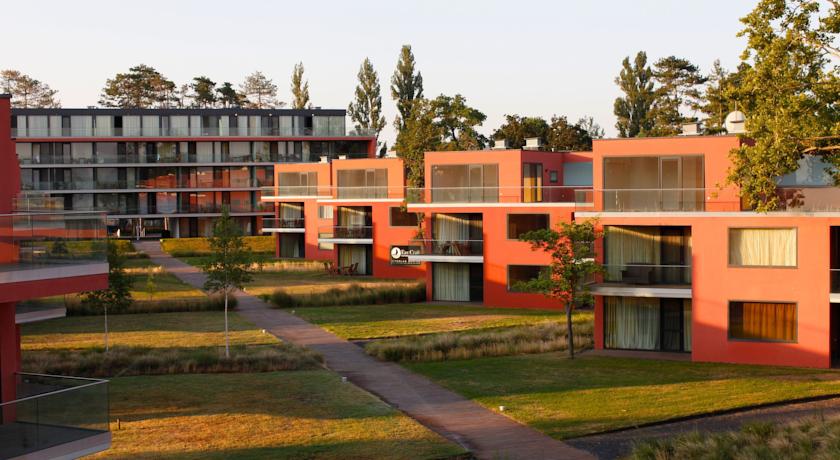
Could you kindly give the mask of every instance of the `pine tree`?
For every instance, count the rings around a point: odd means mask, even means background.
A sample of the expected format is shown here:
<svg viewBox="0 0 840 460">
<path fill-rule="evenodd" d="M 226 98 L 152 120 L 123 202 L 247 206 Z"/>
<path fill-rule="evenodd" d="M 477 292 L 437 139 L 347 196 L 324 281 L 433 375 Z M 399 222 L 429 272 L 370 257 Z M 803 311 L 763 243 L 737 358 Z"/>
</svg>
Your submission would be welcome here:
<svg viewBox="0 0 840 460">
<path fill-rule="evenodd" d="M 385 126 L 386 122 L 382 112 L 381 90 L 378 76 L 369 59 L 366 57 L 360 67 L 357 77 L 359 82 L 355 89 L 355 100 L 348 105 L 348 113 L 351 119 L 355 124 L 355 128 L 357 132 L 371 131 L 378 137 L 380 133 Z"/>
<path fill-rule="evenodd" d="M 56 108 L 60 107 L 60 103 L 56 97 L 57 91 L 52 89 L 46 84 L 16 70 L 9 69 L 0 71 L 0 93 L 12 94 L 11 105 L 17 108 Z"/>
<path fill-rule="evenodd" d="M 614 113 L 618 119 L 616 126 L 619 132 L 619 137 L 635 137 L 650 132 L 653 126 L 653 119 L 651 115 L 651 111 L 655 98 L 653 75 L 647 64 L 647 57 L 645 52 L 639 51 L 631 65 L 629 57 L 625 57 L 622 63 L 622 69 L 615 81 L 625 95 L 616 99 L 614 105 Z"/>
<path fill-rule="evenodd" d="M 303 82 L 304 67 L 301 61 L 300 63 L 296 64 L 293 71 L 291 85 L 291 91 L 293 95 L 293 101 L 292 108 L 297 109 L 303 109 L 311 107 L 309 92 L 309 81 Z"/>
<path fill-rule="evenodd" d="M 415 59 L 410 45 L 403 45 L 397 65 L 397 67 L 391 79 L 391 94 L 396 103 L 397 107 L 399 113 L 395 120 L 394 124 L 398 132 L 403 130 L 406 126 L 407 120 L 411 113 L 413 102 L 417 99 L 423 98 L 423 81 L 421 73 L 418 70 L 415 74 Z"/>
<path fill-rule="evenodd" d="M 682 129 L 682 124 L 690 119 L 682 114 L 683 107 L 695 108 L 701 98 L 700 88 L 706 81 L 699 68 L 686 59 L 670 56 L 655 61 L 653 69 L 653 77 L 658 86 L 655 92 L 656 97 L 651 114 L 655 123 L 650 131 L 643 134 L 653 136 L 667 136 L 679 134 Z"/>
<path fill-rule="evenodd" d="M 196 106 L 205 108 L 214 106 L 216 102 L 216 83 L 207 77 L 205 76 L 201 76 L 193 78 L 193 82 L 190 86 L 193 92 L 192 98 Z"/>
<path fill-rule="evenodd" d="M 247 77 L 240 87 L 241 93 L 245 98 L 244 105 L 249 108 L 255 108 L 260 109 L 281 107 L 286 104 L 276 99 L 277 91 L 277 87 L 272 80 L 265 76 L 262 72 L 256 71 Z"/>
<path fill-rule="evenodd" d="M 106 80 L 106 84 L 102 91 L 100 103 L 107 107 L 136 108 L 168 107 L 175 101 L 176 85 L 165 77 L 152 67 L 141 64 L 130 68 L 127 73 L 119 73 L 112 78 Z"/>
<path fill-rule="evenodd" d="M 715 60 L 712 69 L 706 78 L 706 83 L 702 98 L 694 108 L 705 114 L 704 129 L 704 134 L 717 134 L 725 132 L 724 121 L 728 113 L 738 109 L 737 99 L 733 98 L 739 76 L 738 72 L 730 73 L 722 67 L 719 60 Z"/>
<path fill-rule="evenodd" d="M 217 101 L 224 107 L 239 107 L 243 105 L 244 101 L 244 96 L 236 90 L 230 82 L 224 82 L 216 91 L 218 94 Z"/>
</svg>

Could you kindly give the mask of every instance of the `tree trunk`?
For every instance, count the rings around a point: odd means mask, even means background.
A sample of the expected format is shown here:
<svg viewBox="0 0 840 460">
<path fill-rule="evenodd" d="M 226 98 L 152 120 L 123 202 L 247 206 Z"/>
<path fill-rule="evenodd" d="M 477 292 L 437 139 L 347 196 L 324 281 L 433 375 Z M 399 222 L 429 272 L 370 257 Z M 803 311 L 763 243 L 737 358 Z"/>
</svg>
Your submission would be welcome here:
<svg viewBox="0 0 840 460">
<path fill-rule="evenodd" d="M 228 321 L 228 292 L 229 291 L 225 290 L 224 307 L 225 331 L 225 357 L 228 358 L 230 357 L 229 348 Z"/>
<path fill-rule="evenodd" d="M 108 305 L 104 306 L 104 332 L 105 332 L 104 336 L 105 348 L 106 352 L 109 351 L 109 345 L 108 334 L 109 336 L 108 325 L 107 306 Z"/>
<path fill-rule="evenodd" d="M 572 316 L 572 301 L 568 301 L 566 305 L 566 311 L 567 333 L 567 339 L 569 354 L 570 359 L 574 359 L 574 346 L 573 339 Z"/>
</svg>

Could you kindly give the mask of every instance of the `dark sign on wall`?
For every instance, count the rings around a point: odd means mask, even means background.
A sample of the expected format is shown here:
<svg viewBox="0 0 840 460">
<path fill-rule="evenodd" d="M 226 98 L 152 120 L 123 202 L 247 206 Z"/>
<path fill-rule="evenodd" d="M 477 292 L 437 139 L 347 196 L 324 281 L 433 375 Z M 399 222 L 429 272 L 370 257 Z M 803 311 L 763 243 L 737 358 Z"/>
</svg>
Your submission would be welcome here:
<svg viewBox="0 0 840 460">
<path fill-rule="evenodd" d="M 407 256 L 412 255 L 420 255 L 420 246 L 392 246 L 390 250 L 390 261 L 391 265 L 419 265 L 421 262 L 410 262 Z"/>
</svg>

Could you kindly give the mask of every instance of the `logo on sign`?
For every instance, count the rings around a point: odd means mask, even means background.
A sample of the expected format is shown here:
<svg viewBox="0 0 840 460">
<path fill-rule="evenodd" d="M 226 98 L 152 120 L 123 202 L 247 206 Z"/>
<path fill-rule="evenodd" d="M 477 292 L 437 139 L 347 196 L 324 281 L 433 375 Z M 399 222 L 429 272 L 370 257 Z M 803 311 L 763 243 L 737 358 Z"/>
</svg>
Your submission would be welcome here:
<svg viewBox="0 0 840 460">
<path fill-rule="evenodd" d="M 408 256 L 411 255 L 420 255 L 420 250 L 419 246 L 392 246 L 390 252 L 390 261 L 391 265 L 418 265 L 421 263 L 414 261 L 409 261 Z"/>
</svg>

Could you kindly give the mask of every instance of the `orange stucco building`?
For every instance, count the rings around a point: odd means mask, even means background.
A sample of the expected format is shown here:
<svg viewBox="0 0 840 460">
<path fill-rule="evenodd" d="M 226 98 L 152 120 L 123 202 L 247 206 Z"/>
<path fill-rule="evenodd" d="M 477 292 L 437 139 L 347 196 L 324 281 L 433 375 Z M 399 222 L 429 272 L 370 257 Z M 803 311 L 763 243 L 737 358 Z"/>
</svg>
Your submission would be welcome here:
<svg viewBox="0 0 840 460">
<path fill-rule="evenodd" d="M 730 151 L 745 142 L 739 135 L 594 140 L 593 152 L 544 152 L 537 149 L 460 152 L 428 152 L 425 157 L 425 187 L 407 190 L 398 159 L 339 160 L 315 165 L 277 165 L 275 179 L 279 218 L 283 203 L 296 200 L 303 212 L 296 253 L 283 241 L 285 229 L 278 227 L 278 255 L 331 260 L 340 267 L 361 259 L 362 250 L 354 249 L 349 257 L 338 246 L 349 243 L 369 245 L 364 273 L 382 277 L 417 277 L 425 280 L 429 300 L 478 302 L 490 306 L 533 308 L 563 308 L 559 302 L 540 295 L 518 291 L 516 283 L 538 276 L 550 262 L 548 255 L 533 251 L 517 237 L 530 229 L 553 227 L 563 221 L 597 219 L 605 237 L 595 246 L 605 274 L 590 286 L 595 296 L 595 347 L 689 353 L 692 360 L 794 366 L 828 367 L 840 364 L 840 195 L 818 158 L 804 157 L 797 172 L 778 179 L 782 210 L 760 214 L 743 208 L 737 187 L 727 183 Z M 361 217 L 348 218 L 323 212 L 323 206 L 359 207 Z M 398 222 L 413 214 L 422 215 L 422 226 L 394 226 L 394 209 L 403 206 Z M 292 173 L 309 173 L 305 201 L 284 187 L 304 186 Z M 389 259 L 394 246 L 403 245 L 403 260 L 412 265 L 396 268 Z M 364 191 L 353 196 L 341 186 Z"/>
</svg>

